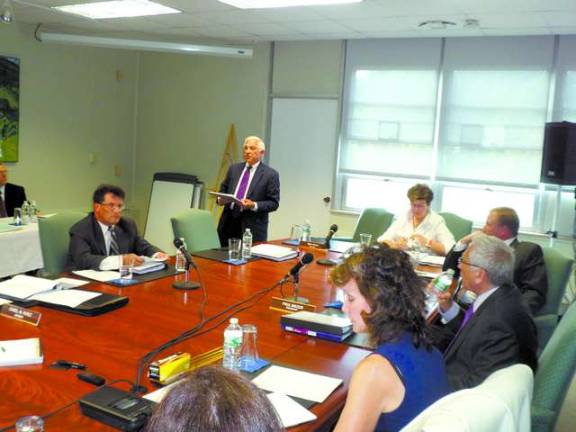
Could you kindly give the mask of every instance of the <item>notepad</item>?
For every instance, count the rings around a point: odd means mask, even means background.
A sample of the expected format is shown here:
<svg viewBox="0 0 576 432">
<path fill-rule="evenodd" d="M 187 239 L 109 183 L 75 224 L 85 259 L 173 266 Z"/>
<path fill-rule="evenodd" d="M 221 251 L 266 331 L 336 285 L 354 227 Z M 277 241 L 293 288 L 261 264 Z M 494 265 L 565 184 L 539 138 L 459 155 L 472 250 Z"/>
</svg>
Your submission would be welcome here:
<svg viewBox="0 0 576 432">
<path fill-rule="evenodd" d="M 38 364 L 43 362 L 43 356 L 40 345 L 40 340 L 37 338 L 31 338 L 29 339 L 22 339 L 16 340 L 0 341 L 0 366 L 11 366 L 31 364 Z"/>
<path fill-rule="evenodd" d="M 81 290 L 70 289 L 66 290 L 55 290 L 34 295 L 31 299 L 47 303 L 74 308 L 85 302 L 102 295 L 102 294 L 98 292 L 87 291 Z"/>
<path fill-rule="evenodd" d="M 4 296 L 16 299 L 27 299 L 36 294 L 51 290 L 57 286 L 56 281 L 47 279 L 23 275 L 17 275 L 11 279 L 0 283 L 0 296 Z"/>
<path fill-rule="evenodd" d="M 444 265 L 445 257 L 443 256 L 427 255 L 419 260 L 420 264 L 425 265 L 436 266 L 440 267 Z"/>
<path fill-rule="evenodd" d="M 252 382 L 258 387 L 266 391 L 283 393 L 290 396 L 321 403 L 342 383 L 341 379 L 326 376 L 302 371 L 294 369 L 273 365 L 258 376 Z"/>
<path fill-rule="evenodd" d="M 271 393 L 267 395 L 267 397 L 274 407 L 285 429 L 300 424 L 316 420 L 317 416 L 289 397 L 281 393 Z"/>
<path fill-rule="evenodd" d="M 73 271 L 73 273 L 79 276 L 101 282 L 107 282 L 116 279 L 120 279 L 120 273 L 116 271 L 108 271 L 86 270 L 80 270 L 76 271 Z"/>
<path fill-rule="evenodd" d="M 282 261 L 294 258 L 298 256 L 298 251 L 290 248 L 269 244 L 260 244 L 251 248 L 251 253 L 256 256 L 276 261 Z"/>
</svg>

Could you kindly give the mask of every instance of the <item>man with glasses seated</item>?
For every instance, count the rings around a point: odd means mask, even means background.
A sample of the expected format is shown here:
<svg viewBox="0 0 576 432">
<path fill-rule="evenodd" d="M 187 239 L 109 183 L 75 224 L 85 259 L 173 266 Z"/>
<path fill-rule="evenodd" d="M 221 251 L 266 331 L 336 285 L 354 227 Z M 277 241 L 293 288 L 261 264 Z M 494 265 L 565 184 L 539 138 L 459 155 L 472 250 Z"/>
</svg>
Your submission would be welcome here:
<svg viewBox="0 0 576 432">
<path fill-rule="evenodd" d="M 120 256 L 124 264 L 131 262 L 136 266 L 143 263 L 142 255 L 162 260 L 166 260 L 169 256 L 139 236 L 135 222 L 128 218 L 121 216 L 124 206 L 125 193 L 119 186 L 103 184 L 96 189 L 93 195 L 93 212 L 70 228 L 68 267 L 72 270 L 90 269 L 97 270 L 111 270 L 118 269 L 120 264 Z"/>
<path fill-rule="evenodd" d="M 518 241 L 519 219 L 514 209 L 506 207 L 499 207 L 491 210 L 482 231 L 485 234 L 496 237 L 502 240 L 514 250 L 515 258 L 513 281 L 521 292 L 524 300 L 534 315 L 545 303 L 548 286 L 547 281 L 547 274 L 542 250 L 540 246 L 534 243 L 525 241 Z M 444 265 L 443 270 L 450 268 L 457 270 L 457 263 L 459 258 L 475 236 L 481 232 L 477 232 L 460 239 L 447 255 Z"/>
<path fill-rule="evenodd" d="M 439 345 L 447 346 L 444 353 L 449 383 L 453 391 L 478 385 L 492 372 L 516 363 L 525 363 L 535 371 L 537 364 L 537 335 L 535 325 L 518 289 L 512 282 L 514 263 L 514 250 L 496 237 L 479 234 L 474 237 L 459 261 L 463 287 L 478 296 L 465 313 L 452 299 L 451 293 L 438 293 L 438 298 L 443 325 L 446 331 Z"/>
</svg>

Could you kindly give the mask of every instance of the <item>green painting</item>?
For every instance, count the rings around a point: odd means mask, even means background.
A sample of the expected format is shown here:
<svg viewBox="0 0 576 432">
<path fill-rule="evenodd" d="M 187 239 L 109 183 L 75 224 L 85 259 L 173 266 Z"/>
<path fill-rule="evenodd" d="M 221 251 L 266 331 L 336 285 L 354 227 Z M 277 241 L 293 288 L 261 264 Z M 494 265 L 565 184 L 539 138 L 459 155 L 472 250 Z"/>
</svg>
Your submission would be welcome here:
<svg viewBox="0 0 576 432">
<path fill-rule="evenodd" d="M 19 106 L 20 64 L 19 59 L 12 57 L 6 57 L 0 56 L 0 162 L 18 162 L 19 124 Z"/>
</svg>

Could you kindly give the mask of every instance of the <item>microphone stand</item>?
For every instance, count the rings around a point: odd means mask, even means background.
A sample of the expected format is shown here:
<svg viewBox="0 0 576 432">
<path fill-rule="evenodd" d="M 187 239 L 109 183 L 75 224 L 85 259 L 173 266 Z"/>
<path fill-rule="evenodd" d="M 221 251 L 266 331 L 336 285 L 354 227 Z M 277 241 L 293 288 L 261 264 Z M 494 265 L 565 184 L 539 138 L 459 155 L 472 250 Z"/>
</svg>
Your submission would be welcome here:
<svg viewBox="0 0 576 432">
<path fill-rule="evenodd" d="M 306 304 L 308 304 L 310 300 L 304 297 L 299 297 L 299 272 L 292 276 L 293 292 L 293 296 L 286 298 L 286 300 Z"/>
<path fill-rule="evenodd" d="M 194 290 L 200 288 L 201 285 L 199 283 L 192 281 L 189 280 L 189 270 L 191 263 L 186 257 L 186 269 L 184 273 L 185 277 L 184 281 L 176 281 L 172 284 L 173 288 L 183 290 Z"/>
</svg>

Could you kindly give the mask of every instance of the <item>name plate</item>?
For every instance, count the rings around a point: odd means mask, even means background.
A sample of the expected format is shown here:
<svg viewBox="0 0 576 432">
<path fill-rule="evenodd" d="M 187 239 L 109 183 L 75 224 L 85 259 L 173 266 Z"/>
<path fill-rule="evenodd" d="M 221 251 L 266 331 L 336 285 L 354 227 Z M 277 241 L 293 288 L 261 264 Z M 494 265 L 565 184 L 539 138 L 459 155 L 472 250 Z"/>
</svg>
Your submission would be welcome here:
<svg viewBox="0 0 576 432">
<path fill-rule="evenodd" d="M 290 300 L 283 298 L 276 297 L 272 297 L 270 309 L 280 311 L 293 312 L 308 311 L 312 312 L 316 311 L 316 306 L 311 304 L 302 303 Z"/>
<path fill-rule="evenodd" d="M 0 315 L 23 322 L 37 326 L 39 325 L 42 314 L 39 312 L 34 311 L 21 307 L 10 304 L 4 304 L 0 309 Z"/>
</svg>

